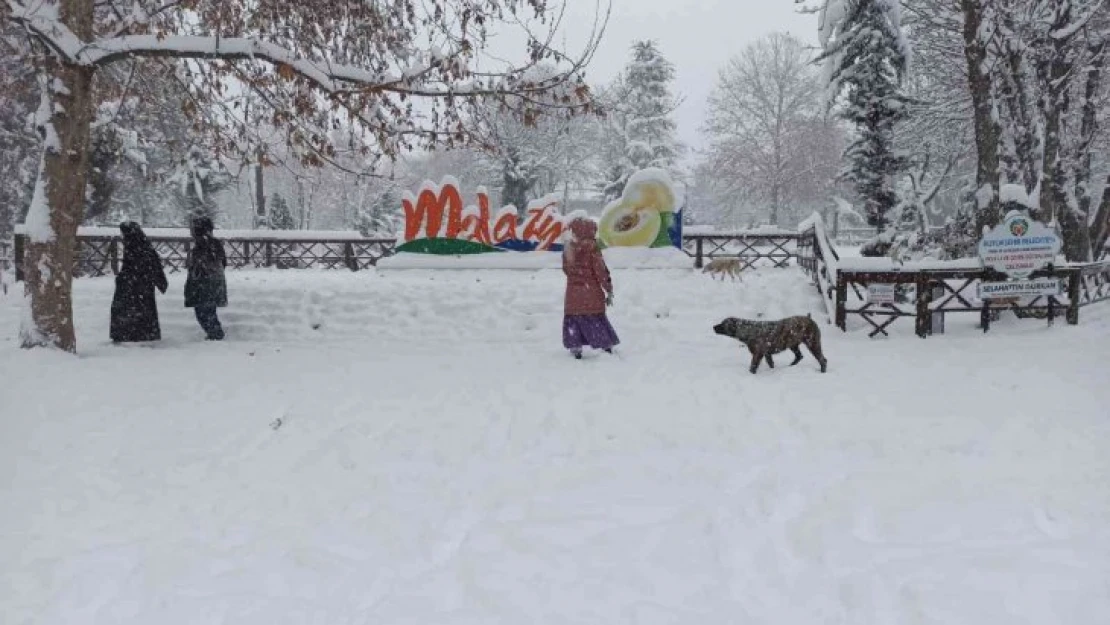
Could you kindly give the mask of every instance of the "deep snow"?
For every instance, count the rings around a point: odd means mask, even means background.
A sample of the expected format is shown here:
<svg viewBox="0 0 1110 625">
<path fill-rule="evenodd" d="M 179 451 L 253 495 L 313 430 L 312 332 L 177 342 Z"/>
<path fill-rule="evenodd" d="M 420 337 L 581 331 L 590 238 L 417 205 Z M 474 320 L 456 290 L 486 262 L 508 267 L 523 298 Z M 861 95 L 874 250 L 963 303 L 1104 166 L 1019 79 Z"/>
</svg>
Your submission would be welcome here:
<svg viewBox="0 0 1110 625">
<path fill-rule="evenodd" d="M 796 268 L 749 273 L 742 284 L 715 282 L 691 270 L 615 271 L 619 356 L 572 361 L 559 346 L 562 279 L 558 271 L 231 272 L 225 343 L 206 343 L 181 303 L 181 276 L 173 276 L 170 295 L 160 299 L 165 341 L 154 347 L 114 347 L 106 342 L 111 279 L 75 282 L 81 357 L 16 350 L 16 298 L 0 298 L 0 624 L 148 625 L 454 623 L 1035 624 L 1100 625 L 1110 621 L 1110 389 L 1105 380 L 1110 311 L 1085 308 L 1081 327 L 1004 320 L 985 336 L 973 329 L 974 315 L 949 317 L 949 334 L 921 341 L 908 322 L 883 341 L 822 325 L 830 369 L 822 376 L 812 359 L 750 376 L 746 351 L 711 332 L 711 324 L 730 314 L 777 316 L 820 311 L 820 299 Z"/>
</svg>

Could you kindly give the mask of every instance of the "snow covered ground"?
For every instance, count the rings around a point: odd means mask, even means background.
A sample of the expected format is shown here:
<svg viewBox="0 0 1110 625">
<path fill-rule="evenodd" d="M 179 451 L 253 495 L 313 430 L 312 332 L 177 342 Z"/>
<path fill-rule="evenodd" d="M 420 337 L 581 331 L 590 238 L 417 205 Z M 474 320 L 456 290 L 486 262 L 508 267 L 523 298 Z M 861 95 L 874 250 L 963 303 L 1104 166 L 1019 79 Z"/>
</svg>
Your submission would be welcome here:
<svg viewBox="0 0 1110 625">
<path fill-rule="evenodd" d="M 1081 327 L 1004 320 L 982 336 L 970 316 L 949 318 L 948 334 L 921 341 L 907 323 L 885 341 L 822 326 L 830 370 L 822 376 L 813 360 L 749 375 L 747 353 L 710 330 L 726 314 L 773 317 L 819 310 L 817 293 L 794 268 L 750 273 L 743 284 L 715 282 L 690 270 L 617 271 L 614 322 L 624 341 L 618 357 L 568 358 L 559 345 L 562 279 L 557 271 L 231 272 L 231 307 L 222 312 L 230 340 L 207 344 L 182 304 L 180 275 L 160 302 L 165 340 L 155 347 L 114 347 L 106 342 L 110 279 L 79 280 L 76 291 L 81 357 L 17 350 L 15 297 L 0 299 L 0 624 L 249 625 L 613 623 L 1100 625 L 1110 622 L 1110 391 L 1107 381 L 1110 311 L 1085 309 Z"/>
</svg>

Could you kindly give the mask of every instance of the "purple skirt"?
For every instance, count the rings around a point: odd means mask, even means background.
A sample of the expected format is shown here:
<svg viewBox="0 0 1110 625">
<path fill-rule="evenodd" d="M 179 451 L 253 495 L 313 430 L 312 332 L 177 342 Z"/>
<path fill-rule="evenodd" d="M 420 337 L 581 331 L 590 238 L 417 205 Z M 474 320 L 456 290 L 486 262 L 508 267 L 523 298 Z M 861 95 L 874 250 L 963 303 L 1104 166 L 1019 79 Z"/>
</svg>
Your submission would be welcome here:
<svg viewBox="0 0 1110 625">
<path fill-rule="evenodd" d="M 565 315 L 563 323 L 563 343 L 566 348 L 572 350 L 578 350 L 585 346 L 597 349 L 608 349 L 620 343 L 618 336 L 604 313 L 594 315 Z"/>
</svg>

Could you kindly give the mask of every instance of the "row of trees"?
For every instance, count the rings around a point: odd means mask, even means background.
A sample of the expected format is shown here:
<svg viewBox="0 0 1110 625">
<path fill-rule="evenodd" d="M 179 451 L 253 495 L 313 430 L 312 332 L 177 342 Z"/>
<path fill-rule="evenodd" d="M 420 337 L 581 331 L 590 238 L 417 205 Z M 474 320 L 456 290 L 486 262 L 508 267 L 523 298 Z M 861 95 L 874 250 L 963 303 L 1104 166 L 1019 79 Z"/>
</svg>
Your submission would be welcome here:
<svg viewBox="0 0 1110 625">
<path fill-rule="evenodd" d="M 853 183 L 856 199 L 880 235 L 869 249 L 878 254 L 901 241 L 905 249 L 941 248 L 950 255 L 970 255 L 983 229 L 999 222 L 1006 210 L 1023 208 L 1060 231 L 1068 260 L 1089 261 L 1110 236 L 1110 194 L 1104 192 L 1109 182 L 1110 164 L 1104 157 L 1106 142 L 1107 87 L 1103 78 L 1110 27 L 1110 6 L 1100 0 L 826 0 L 819 5 L 822 54 L 833 99 L 841 118 L 850 123 L 855 138 L 846 153 L 846 179 Z M 941 202 L 945 195 L 958 197 L 945 230 L 939 237 L 925 232 L 932 203 Z"/>
<path fill-rule="evenodd" d="M 489 187 L 503 203 L 522 207 L 535 198 L 553 193 L 615 198 L 632 172 L 647 166 L 663 166 L 678 174 L 677 165 L 682 152 L 671 115 L 678 103 L 670 91 L 675 72 L 653 41 L 635 42 L 627 69 L 591 96 L 598 115 L 522 115 L 505 107 L 472 107 L 463 114 L 469 143 L 379 162 L 350 147 L 361 141 L 358 129 L 344 121 L 328 133 L 331 145 L 340 146 L 323 164 L 305 161 L 294 136 L 263 117 L 259 94 L 245 90 L 207 102 L 199 101 L 187 87 L 196 69 L 179 60 L 147 59 L 129 61 L 126 71 L 109 68 L 98 76 L 98 119 L 92 128 L 88 178 L 91 189 L 83 214 L 83 223 L 98 224 L 133 219 L 150 226 L 181 226 L 198 213 L 241 227 L 308 228 L 376 228 L 378 232 L 394 232 L 400 207 L 399 195 L 430 178 L 436 180 L 448 174 L 460 177 L 467 185 Z M 18 105 L 6 106 L 0 114 L 7 135 L 15 138 L 0 156 L 20 165 L 20 184 L 3 185 L 2 192 L 13 196 L 2 205 L 17 208 L 0 220 L 1 228 L 23 220 L 29 204 L 42 143 L 26 120 L 37 106 L 33 67 L 18 63 L 20 56 L 5 57 L 2 79 L 7 97 L 20 96 Z M 559 73 L 556 67 L 546 62 L 531 69 L 535 80 L 550 80 Z M 250 142 L 233 136 L 228 128 L 253 129 Z M 26 56 L 20 38 L 5 38 Z"/>
<path fill-rule="evenodd" d="M 1068 259 L 1087 260 L 1103 249 L 1110 234 L 1110 160 L 1105 158 L 1108 89 L 1104 78 L 1110 20 L 1110 4 L 1099 0 L 824 0 L 807 9 L 819 14 L 819 48 L 815 51 L 789 35 L 775 34 L 753 44 L 724 66 L 709 102 L 709 114 L 704 130 L 709 145 L 695 173 L 697 194 L 716 207 L 754 206 L 747 223 L 765 221 L 790 227 L 801 212 L 830 207 L 834 196 L 846 198 L 879 234 L 866 250 L 873 253 L 972 255 L 982 229 L 998 222 L 1006 211 L 1019 206 L 1060 230 Z"/>
<path fill-rule="evenodd" d="M 568 197 L 578 194 L 597 195 L 599 203 L 619 197 L 628 178 L 637 170 L 652 166 L 666 169 L 680 179 L 685 177 L 679 165 L 685 149 L 678 140 L 673 114 L 679 103 L 671 88 L 676 72 L 654 41 L 639 41 L 632 44 L 630 59 L 623 71 L 610 83 L 593 92 L 598 115 L 563 118 L 547 116 L 523 119 L 500 111 L 479 112 L 472 120 L 480 141 L 467 149 L 436 153 L 409 161 L 398 178 L 409 183 L 453 174 L 470 184 L 487 186 L 499 195 L 501 203 L 523 208 L 529 200 L 554 193 Z"/>
</svg>

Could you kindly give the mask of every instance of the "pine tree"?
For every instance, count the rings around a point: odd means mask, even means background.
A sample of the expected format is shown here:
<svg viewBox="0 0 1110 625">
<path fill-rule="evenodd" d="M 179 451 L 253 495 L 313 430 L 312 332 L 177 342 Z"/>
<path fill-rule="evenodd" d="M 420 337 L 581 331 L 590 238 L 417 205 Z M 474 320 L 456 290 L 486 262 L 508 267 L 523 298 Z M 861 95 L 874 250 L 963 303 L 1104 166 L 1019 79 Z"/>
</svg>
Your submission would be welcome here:
<svg viewBox="0 0 1110 625">
<path fill-rule="evenodd" d="M 401 193 L 395 187 L 388 186 L 374 194 L 370 202 L 360 207 L 356 219 L 356 229 L 365 236 L 390 236 L 395 234 L 401 221 L 400 214 L 402 203 Z"/>
<path fill-rule="evenodd" d="M 848 165 L 842 177 L 852 182 L 863 203 L 868 223 L 881 233 L 889 223 L 889 212 L 899 201 L 893 186 L 894 177 L 906 166 L 894 148 L 894 128 L 905 116 L 906 99 L 900 90 L 909 50 L 902 35 L 898 0 L 828 0 L 822 18 L 821 41 L 825 49 L 820 58 L 828 64 L 831 92 L 834 96 L 845 95 L 846 101 L 840 115 L 857 127 L 858 136 L 844 152 Z"/>
<path fill-rule="evenodd" d="M 270 225 L 273 229 L 280 230 L 291 230 L 295 229 L 295 222 L 288 203 L 284 197 L 275 192 L 272 196 L 269 203 L 270 219 Z"/>
<path fill-rule="evenodd" d="M 674 66 L 662 56 L 655 41 L 636 41 L 632 47 L 632 58 L 609 96 L 609 105 L 612 122 L 617 128 L 610 134 L 618 143 L 619 161 L 611 167 L 602 189 L 606 197 L 611 200 L 620 196 L 629 177 L 638 170 L 650 167 L 667 169 L 674 172 L 683 147 L 676 138 L 676 124 L 671 116 L 677 105 L 669 87 L 675 76 Z"/>
</svg>

